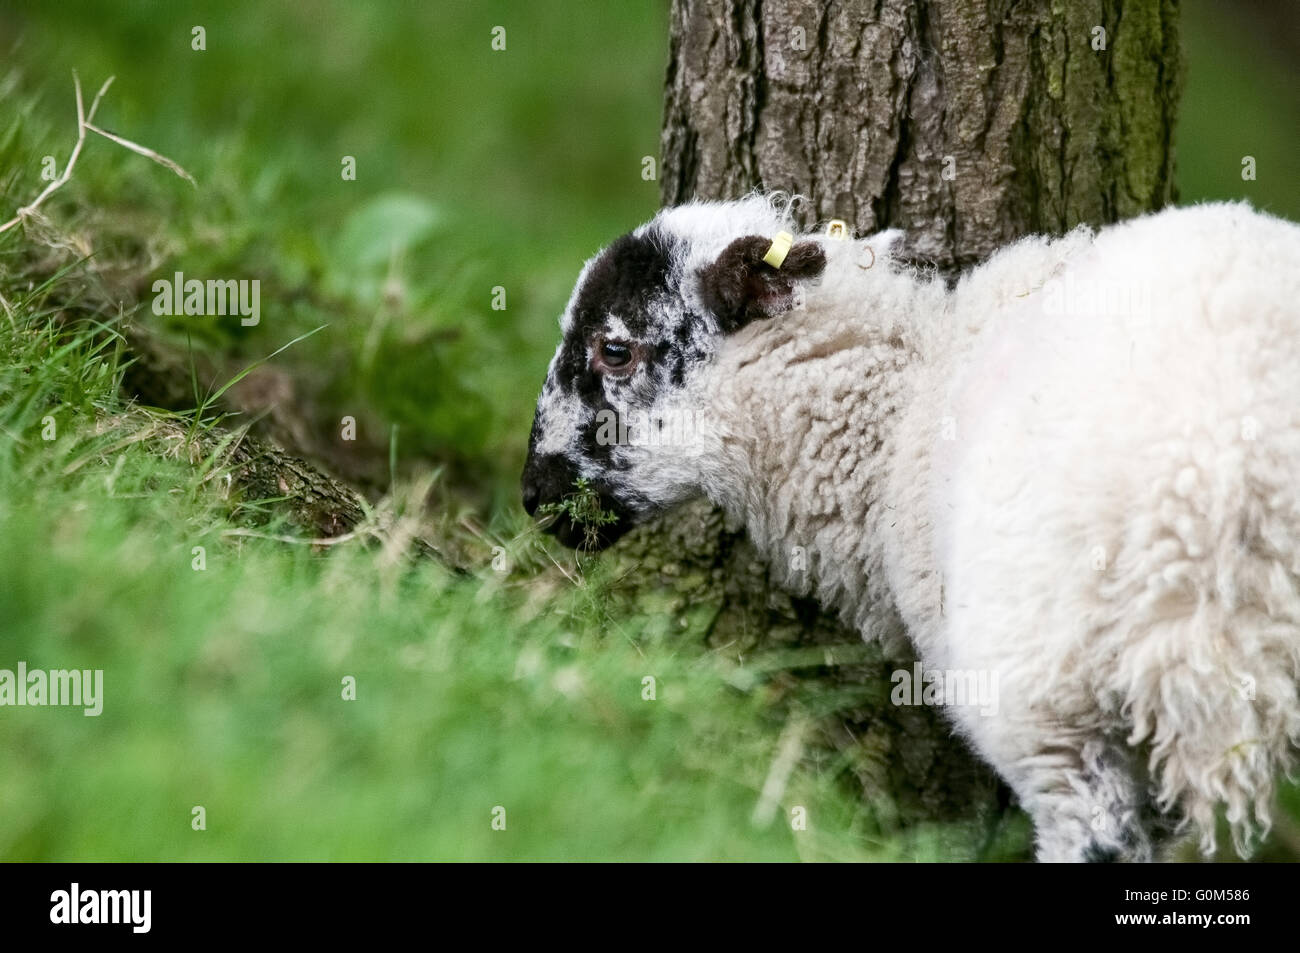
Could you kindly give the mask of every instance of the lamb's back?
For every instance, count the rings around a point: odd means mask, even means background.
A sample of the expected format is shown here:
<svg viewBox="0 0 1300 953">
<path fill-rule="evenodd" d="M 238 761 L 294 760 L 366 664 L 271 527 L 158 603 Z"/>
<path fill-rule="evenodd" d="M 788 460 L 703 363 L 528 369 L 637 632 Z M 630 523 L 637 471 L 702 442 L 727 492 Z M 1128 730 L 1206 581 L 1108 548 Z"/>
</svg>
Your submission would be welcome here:
<svg viewBox="0 0 1300 953">
<path fill-rule="evenodd" d="M 1219 204 L 1164 212 L 1107 229 L 1072 253 L 1049 278 L 987 324 L 953 378 L 947 403 L 952 440 L 937 439 L 931 510 L 938 559 L 957 624 L 1006 633 L 1030 656 L 1058 659 L 1056 678 L 1035 677 L 1037 692 L 1048 695 L 1064 684 L 1095 688 L 1119 649 L 1096 635 L 1107 632 L 1122 642 L 1140 612 L 1156 618 L 1193 610 L 1200 600 L 1268 601 L 1291 612 L 1292 584 L 1275 578 L 1299 567 L 1300 475 L 1300 228 L 1241 206 Z M 1241 559 L 1242 552 L 1266 553 L 1262 562 Z"/>
</svg>

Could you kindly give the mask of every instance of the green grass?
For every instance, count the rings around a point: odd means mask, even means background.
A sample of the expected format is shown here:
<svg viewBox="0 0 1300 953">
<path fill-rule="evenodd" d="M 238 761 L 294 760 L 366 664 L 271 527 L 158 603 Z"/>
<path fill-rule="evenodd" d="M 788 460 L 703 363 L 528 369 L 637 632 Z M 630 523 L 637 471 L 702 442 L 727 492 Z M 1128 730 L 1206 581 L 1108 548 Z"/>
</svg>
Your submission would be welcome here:
<svg viewBox="0 0 1300 953">
<path fill-rule="evenodd" d="M 257 357 L 321 323 L 330 328 L 296 355 L 314 398 L 336 415 L 352 415 L 383 444 L 395 423 L 409 456 L 467 459 L 494 506 L 513 494 L 533 400 L 554 344 L 558 316 L 578 267 L 604 242 L 655 210 L 658 184 L 641 179 L 641 156 L 657 154 L 663 48 L 667 12 L 649 4 L 640 12 L 594 5 L 575 15 L 548 4 L 330 4 L 318 15 L 316 4 L 210 3 L 167 5 L 76 1 L 56 6 L 34 4 L 0 32 L 20 35 L 17 56 L 6 59 L 16 90 L 7 109 L 39 114 L 39 133 L 11 154 L 11 197 L 33 194 L 41 156 L 51 151 L 62 164 L 75 131 L 70 71 L 77 68 L 88 88 L 115 74 L 117 82 L 101 111 L 102 125 L 169 155 L 197 177 L 198 191 L 99 140 L 87 146 L 85 167 L 55 206 L 60 224 L 77 226 L 79 209 L 112 207 L 116 234 L 95 236 L 98 255 L 139 260 L 142 242 L 158 259 L 150 274 L 260 278 L 265 302 L 259 327 L 190 319 L 171 322 L 173 332 L 227 353 Z M 507 26 L 507 50 L 490 50 L 491 28 Z M 189 48 L 195 23 L 207 30 L 207 51 Z M 343 156 L 356 157 L 356 181 L 341 178 Z M 506 310 L 491 308 L 496 287 L 505 288 Z"/>
<path fill-rule="evenodd" d="M 1295 81 L 1295 65 L 1259 32 L 1268 24 L 1211 0 L 1192 0 L 1184 6 L 1182 18 L 1183 49 L 1189 65 L 1178 130 L 1177 172 L 1181 202 L 1215 199 L 1248 199 L 1257 207 L 1292 220 L 1300 220 L 1300 156 L 1295 147 L 1296 129 L 1300 127 L 1300 90 Z M 1255 180 L 1242 180 L 1244 156 L 1256 159 Z"/>
<path fill-rule="evenodd" d="M 0 716 L 0 860 L 217 859 L 991 859 L 1022 856 L 1027 830 L 1012 822 L 982 854 L 972 832 L 940 824 L 897 830 L 886 804 L 863 804 L 842 761 L 812 751 L 792 767 L 770 823 L 750 819 L 799 710 L 832 707 L 833 697 L 774 702 L 767 685 L 786 663 L 778 652 L 741 658 L 663 633 L 663 619 L 616 612 L 603 565 L 551 549 L 529 528 L 516 499 L 534 395 L 556 342 L 556 320 L 583 259 L 657 207 L 657 184 L 641 179 L 641 157 L 656 154 L 667 16 L 664 5 L 258 3 L 68 2 L 9 4 L 0 20 L 0 219 L 39 191 L 43 156 L 65 163 L 75 132 L 71 70 L 91 89 L 116 74 L 99 123 L 175 158 L 199 180 L 199 189 L 101 139 L 88 142 L 72 181 L 45 206 L 50 226 L 0 235 L 0 616 L 0 667 L 102 668 L 107 698 L 97 719 L 70 708 L 6 708 Z M 129 359 L 114 331 L 125 321 L 165 336 L 179 349 L 244 367 L 295 341 L 275 362 L 293 377 L 305 427 L 328 444 L 348 414 L 385 475 L 366 537 L 326 548 L 271 539 L 296 533 L 274 501 L 226 498 L 219 455 L 189 453 L 213 419 L 124 405 L 118 388 Z M 262 281 L 262 323 L 154 316 L 148 309 L 150 283 L 175 272 Z M 467 576 L 406 552 L 413 524 L 465 556 Z M 421 513 L 430 473 L 440 474 L 433 513 Z M 507 51 L 490 50 L 491 28 L 507 26 Z M 792 831 L 788 811 L 805 806 L 809 830 Z M 207 51 L 189 48 L 193 25 L 206 27 Z M 357 181 L 340 178 L 341 158 L 357 158 Z M 207 830 L 191 829 L 193 807 L 206 808 Z M 504 546 L 509 571 L 495 570 L 493 544 Z M 506 808 L 506 831 L 492 829 L 495 807 Z M 506 309 L 492 309 L 494 288 L 505 288 Z M 115 301 L 145 303 L 119 315 Z"/>
<path fill-rule="evenodd" d="M 222 4 L 185 11 L 107 2 L 26 9 L 0 112 L 6 209 L 35 194 L 42 155 L 54 153 L 61 169 L 74 135 L 71 69 L 91 88 L 116 73 L 100 124 L 169 155 L 195 174 L 199 190 L 102 140 L 89 141 L 73 179 L 45 208 L 54 229 L 95 252 L 37 294 L 28 279 L 79 256 L 48 251 L 45 234 L 0 236 L 0 287 L 14 314 L 1 322 L 0 449 L 0 638 L 6 663 L 103 669 L 106 699 L 97 719 L 76 709 L 6 708 L 0 731 L 6 764 L 0 775 L 0 857 L 7 859 L 707 859 L 873 859 L 947 856 L 942 831 L 882 832 L 838 773 L 795 767 L 780 803 L 808 808 L 808 831 L 750 821 L 788 714 L 765 699 L 763 671 L 740 677 L 733 658 L 646 636 L 644 620 L 611 618 L 602 579 L 564 554 L 566 578 L 527 529 L 515 495 L 532 402 L 555 340 L 555 321 L 581 260 L 656 205 L 656 184 L 640 179 L 641 155 L 656 153 L 661 60 L 664 11 L 562 17 L 525 3 L 507 11 L 508 51 L 493 57 L 487 41 L 497 18 L 460 9 L 330 7 L 335 33 L 304 5 Z M 225 500 L 218 462 L 191 467 L 175 444 L 213 422 L 126 408 L 116 392 L 124 355 L 94 322 L 117 297 L 146 301 L 127 321 L 164 329 L 178 345 L 247 364 L 324 324 L 277 359 L 308 389 L 314 426 L 350 413 L 386 454 L 395 431 L 398 485 L 386 488 L 391 508 L 438 462 L 473 475 L 454 500 L 509 548 L 510 572 L 495 573 L 486 542 L 471 540 L 479 565 L 467 578 L 402 553 L 400 531 L 322 549 L 231 532 L 290 535 L 271 502 Z M 263 282 L 260 326 L 149 314 L 148 284 L 178 269 L 193 277 L 257 277 Z M 208 52 L 188 49 L 191 24 L 207 25 Z M 341 156 L 357 156 L 357 182 L 340 179 Z M 207 830 L 191 830 L 193 807 L 206 809 Z M 506 288 L 507 309 L 491 309 L 493 287 Z M 506 831 L 492 829 L 495 807 L 506 808 Z M 55 419 L 57 439 L 40 439 L 47 415 Z M 356 700 L 342 698 L 347 676 L 356 679 Z"/>
<path fill-rule="evenodd" d="M 9 859 L 531 859 L 885 859 L 944 856 L 941 830 L 883 838 L 834 774 L 795 769 L 780 803 L 806 807 L 811 825 L 797 835 L 782 820 L 756 827 L 750 819 L 784 723 L 764 699 L 761 655 L 749 671 L 697 647 L 643 639 L 607 614 L 599 576 L 574 585 L 529 569 L 529 536 L 511 553 L 517 572 L 461 578 L 433 562 L 357 541 L 325 549 L 231 533 L 248 524 L 249 511 L 173 449 L 188 431 L 183 417 L 156 441 L 149 434 L 169 422 L 120 404 L 112 340 L 54 323 L 39 294 L 17 297 L 6 289 L 17 320 L 0 328 L 5 356 L 0 382 L 4 451 L 0 463 L 0 584 L 5 658 L 40 666 L 104 670 L 103 714 L 91 718 L 72 708 L 7 708 L 0 729 L 7 767 L 0 775 L 0 856 Z M 190 829 L 195 806 L 206 811 L 206 831 Z M 490 825 L 496 807 L 507 811 L 504 832 Z M 273 523 L 249 532 L 270 535 L 292 529 Z M 347 677 L 355 678 L 355 701 L 343 697 Z"/>
</svg>

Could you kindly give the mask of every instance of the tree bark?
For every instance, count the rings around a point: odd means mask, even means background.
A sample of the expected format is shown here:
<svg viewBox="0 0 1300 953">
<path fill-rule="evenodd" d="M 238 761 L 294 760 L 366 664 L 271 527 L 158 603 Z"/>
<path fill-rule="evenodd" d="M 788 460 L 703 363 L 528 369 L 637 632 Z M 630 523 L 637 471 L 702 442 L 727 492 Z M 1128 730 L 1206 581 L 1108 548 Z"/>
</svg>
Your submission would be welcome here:
<svg viewBox="0 0 1300 953">
<path fill-rule="evenodd" d="M 1033 232 L 1060 233 L 1082 222 L 1100 225 L 1160 207 L 1174 198 L 1172 133 L 1181 80 L 1176 0 L 950 0 L 942 3 L 919 0 L 673 0 L 662 139 L 661 185 L 663 202 L 736 198 L 755 188 L 787 190 L 808 199 L 795 213 L 805 228 L 838 217 L 862 236 L 889 226 L 906 229 L 905 253 L 950 277 L 1010 241 Z M 733 657 L 760 651 L 792 660 L 769 684 L 804 708 L 818 711 L 821 749 L 835 752 L 860 783 L 869 812 L 883 830 L 907 833 L 930 821 L 945 821 L 949 857 L 1027 856 L 1027 824 L 1009 811 L 1008 792 L 952 735 L 935 711 L 890 705 L 890 672 L 911 663 L 905 642 L 862 647 L 856 634 L 812 605 L 778 592 L 754 549 L 711 508 L 701 502 L 632 535 L 615 550 L 628 609 L 677 633 L 694 633 Z"/>
<path fill-rule="evenodd" d="M 864 235 L 890 226 L 906 229 L 909 252 L 947 271 L 981 260 L 1001 245 L 1030 232 L 1061 232 L 1081 222 L 1102 224 L 1158 208 L 1174 198 L 1172 133 L 1181 77 L 1176 0 L 1027 0 L 820 2 L 806 0 L 674 0 L 662 143 L 661 194 L 666 205 L 696 198 L 734 198 L 756 187 L 794 191 L 811 200 L 800 213 L 802 224 L 842 218 Z"/>
</svg>

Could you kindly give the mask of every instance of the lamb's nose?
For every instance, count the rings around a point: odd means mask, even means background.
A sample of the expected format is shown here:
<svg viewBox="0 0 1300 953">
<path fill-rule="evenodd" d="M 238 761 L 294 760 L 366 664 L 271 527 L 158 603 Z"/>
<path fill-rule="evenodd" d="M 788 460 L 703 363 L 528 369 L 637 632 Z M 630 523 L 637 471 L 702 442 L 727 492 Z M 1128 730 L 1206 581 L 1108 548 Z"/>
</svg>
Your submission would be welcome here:
<svg viewBox="0 0 1300 953">
<path fill-rule="evenodd" d="M 560 499 L 568 489 L 571 483 L 570 468 L 562 456 L 555 454 L 537 454 L 530 455 L 521 478 L 522 504 L 529 516 L 534 516 L 540 505 Z"/>
<path fill-rule="evenodd" d="M 534 516 L 540 501 L 540 494 L 536 487 L 529 482 L 526 477 L 522 487 L 522 500 L 523 506 L 526 512 L 530 517 Z"/>
</svg>

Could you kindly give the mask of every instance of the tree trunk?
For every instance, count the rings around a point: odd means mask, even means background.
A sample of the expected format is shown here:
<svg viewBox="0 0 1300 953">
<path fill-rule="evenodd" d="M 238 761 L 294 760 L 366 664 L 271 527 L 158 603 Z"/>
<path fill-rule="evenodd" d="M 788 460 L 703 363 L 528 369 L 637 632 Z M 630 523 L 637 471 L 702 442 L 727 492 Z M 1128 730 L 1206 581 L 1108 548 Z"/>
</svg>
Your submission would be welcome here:
<svg viewBox="0 0 1300 953">
<path fill-rule="evenodd" d="M 890 226 L 906 229 L 905 253 L 951 276 L 1017 237 L 1034 232 L 1060 233 L 1081 222 L 1102 224 L 1160 207 L 1174 198 L 1172 132 L 1181 79 L 1176 0 L 985 0 L 837 2 L 806 0 L 674 0 L 662 141 L 661 181 L 663 202 L 735 198 L 755 188 L 788 190 L 807 198 L 797 213 L 803 226 L 842 218 L 861 236 Z M 952 736 L 933 710 L 892 706 L 889 673 L 911 662 L 903 643 L 862 647 L 856 635 L 811 605 L 777 592 L 756 552 L 707 505 L 696 504 L 632 536 L 615 551 L 628 609 L 679 633 L 696 632 L 726 654 L 772 653 L 787 663 L 771 684 L 802 708 L 817 713 L 822 748 L 835 750 L 856 776 L 881 830 L 904 833 L 927 821 L 946 821 L 950 857 L 1025 856 L 1028 826 L 1009 815 L 1007 791 Z"/>
<path fill-rule="evenodd" d="M 811 0 L 674 0 L 662 143 L 662 198 L 669 205 L 692 198 L 734 198 L 756 187 L 796 191 L 811 200 L 800 216 L 803 225 L 839 217 L 865 235 L 888 226 L 906 229 L 909 252 L 948 270 L 981 260 L 1002 244 L 1030 232 L 1061 232 L 1081 222 L 1103 224 L 1160 207 L 1173 198 L 1173 123 L 1181 81 L 1175 0 L 1026 0 L 815 2 Z"/>
</svg>

